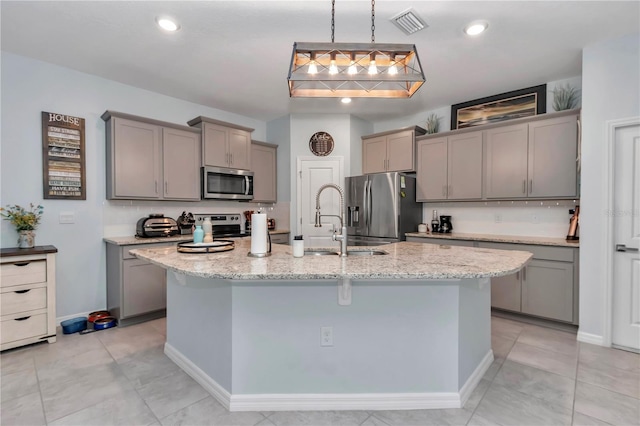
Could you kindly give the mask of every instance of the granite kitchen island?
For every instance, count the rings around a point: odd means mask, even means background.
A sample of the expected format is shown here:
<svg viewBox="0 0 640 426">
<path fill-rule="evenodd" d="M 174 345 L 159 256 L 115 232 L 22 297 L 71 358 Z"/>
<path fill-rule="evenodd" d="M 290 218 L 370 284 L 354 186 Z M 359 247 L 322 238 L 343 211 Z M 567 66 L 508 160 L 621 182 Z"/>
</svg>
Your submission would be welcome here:
<svg viewBox="0 0 640 426">
<path fill-rule="evenodd" d="M 250 247 L 250 239 L 236 240 L 236 249 L 227 252 L 204 254 L 178 253 L 174 247 L 131 249 L 133 254 L 167 269 L 167 337 L 165 353 L 231 411 L 454 408 L 462 406 L 492 362 L 490 319 L 490 277 L 512 274 L 521 269 L 531 257 L 531 253 L 401 242 L 380 247 L 389 254 L 377 256 L 308 256 L 293 258 L 291 246 L 274 245 L 272 256 L 264 258 L 247 257 Z"/>
</svg>

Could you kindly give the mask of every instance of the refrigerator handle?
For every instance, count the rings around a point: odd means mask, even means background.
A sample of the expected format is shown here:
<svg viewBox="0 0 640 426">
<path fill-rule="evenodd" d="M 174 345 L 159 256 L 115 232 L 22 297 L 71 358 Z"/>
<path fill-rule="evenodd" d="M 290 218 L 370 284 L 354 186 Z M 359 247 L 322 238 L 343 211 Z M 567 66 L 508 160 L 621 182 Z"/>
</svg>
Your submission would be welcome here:
<svg viewBox="0 0 640 426">
<path fill-rule="evenodd" d="M 368 199 L 367 212 L 368 218 L 367 231 L 367 235 L 371 234 L 371 229 L 370 229 L 372 221 L 372 206 L 373 202 L 372 189 L 372 183 L 368 178 Z"/>
<path fill-rule="evenodd" d="M 368 180 L 365 180 L 363 187 L 363 209 L 364 223 L 365 229 L 368 229 Z"/>
</svg>

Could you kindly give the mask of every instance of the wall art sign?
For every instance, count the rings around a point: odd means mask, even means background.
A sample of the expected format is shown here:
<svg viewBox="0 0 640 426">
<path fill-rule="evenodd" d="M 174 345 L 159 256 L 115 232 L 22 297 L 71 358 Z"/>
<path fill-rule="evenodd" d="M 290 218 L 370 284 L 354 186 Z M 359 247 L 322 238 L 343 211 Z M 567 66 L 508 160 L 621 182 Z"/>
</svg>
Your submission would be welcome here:
<svg viewBox="0 0 640 426">
<path fill-rule="evenodd" d="M 453 130 L 494 123 L 502 121 L 542 114 L 546 112 L 546 84 L 541 85 L 509 92 L 453 105 L 451 111 L 451 130 Z"/>
<path fill-rule="evenodd" d="M 332 137 L 329 133 L 321 131 L 313 134 L 309 141 L 309 148 L 314 155 L 319 156 L 328 156 L 332 151 L 334 147 L 334 141 Z"/>
<path fill-rule="evenodd" d="M 43 199 L 67 199 L 86 200 L 85 151 L 85 119 L 57 113 L 42 112 L 43 184 Z"/>
</svg>

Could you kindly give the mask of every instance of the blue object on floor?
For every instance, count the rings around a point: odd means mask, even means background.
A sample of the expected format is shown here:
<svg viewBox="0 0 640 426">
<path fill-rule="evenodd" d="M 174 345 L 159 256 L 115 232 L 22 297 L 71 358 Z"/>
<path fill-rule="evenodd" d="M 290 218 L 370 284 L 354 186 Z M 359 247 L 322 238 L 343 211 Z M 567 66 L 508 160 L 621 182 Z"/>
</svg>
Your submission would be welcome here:
<svg viewBox="0 0 640 426">
<path fill-rule="evenodd" d="M 67 320 L 61 322 L 63 334 L 70 334 L 78 332 L 87 329 L 87 318 L 83 317 L 78 317 Z"/>
</svg>

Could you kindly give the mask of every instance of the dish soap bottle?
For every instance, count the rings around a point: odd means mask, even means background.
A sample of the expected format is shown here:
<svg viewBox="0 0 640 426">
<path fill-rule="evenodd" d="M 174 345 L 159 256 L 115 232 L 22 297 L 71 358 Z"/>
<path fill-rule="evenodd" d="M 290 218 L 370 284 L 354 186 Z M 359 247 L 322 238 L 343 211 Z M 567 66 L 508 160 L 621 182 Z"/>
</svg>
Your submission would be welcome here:
<svg viewBox="0 0 640 426">
<path fill-rule="evenodd" d="M 196 225 L 194 230 L 193 233 L 193 242 L 196 243 L 201 243 L 203 242 L 204 232 L 201 225 Z"/>
</svg>

